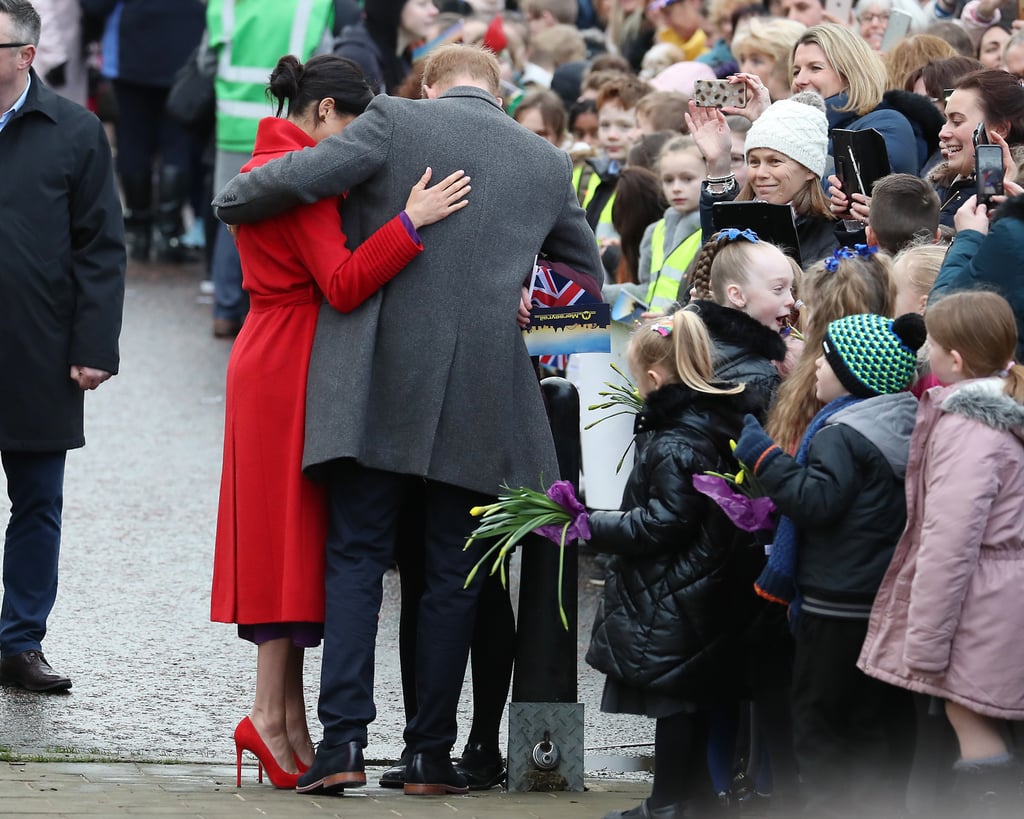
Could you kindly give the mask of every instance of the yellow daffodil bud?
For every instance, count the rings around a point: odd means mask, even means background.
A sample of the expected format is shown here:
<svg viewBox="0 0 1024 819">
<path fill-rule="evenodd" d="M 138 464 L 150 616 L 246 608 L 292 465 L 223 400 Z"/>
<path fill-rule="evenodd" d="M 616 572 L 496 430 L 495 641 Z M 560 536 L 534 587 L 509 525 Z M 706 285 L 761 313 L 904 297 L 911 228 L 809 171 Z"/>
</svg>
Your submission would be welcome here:
<svg viewBox="0 0 1024 819">
<path fill-rule="evenodd" d="M 488 506 L 475 506 L 470 511 L 471 516 L 479 517 L 486 513 Z"/>
<path fill-rule="evenodd" d="M 732 439 L 729 440 L 729 445 L 732 452 L 735 452 L 737 445 L 736 441 Z"/>
<path fill-rule="evenodd" d="M 735 484 L 738 486 L 742 484 L 745 476 L 744 470 L 740 469 L 737 473 L 735 477 Z"/>
</svg>

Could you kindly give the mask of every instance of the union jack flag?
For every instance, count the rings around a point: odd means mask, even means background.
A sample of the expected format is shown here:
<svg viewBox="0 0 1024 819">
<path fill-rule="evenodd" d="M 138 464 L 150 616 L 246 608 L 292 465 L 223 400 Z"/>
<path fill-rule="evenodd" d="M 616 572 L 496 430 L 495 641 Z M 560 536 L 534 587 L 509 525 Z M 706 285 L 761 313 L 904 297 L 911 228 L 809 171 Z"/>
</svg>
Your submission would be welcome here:
<svg viewBox="0 0 1024 819">
<path fill-rule="evenodd" d="M 576 281 L 558 272 L 556 268 L 565 266 L 545 260 L 539 259 L 535 265 L 531 289 L 531 302 L 533 306 L 546 308 L 568 306 L 576 304 L 600 303 L 602 299 Z M 539 363 L 543 368 L 555 370 L 565 370 L 568 356 L 562 355 L 556 356 L 539 356 Z"/>
</svg>

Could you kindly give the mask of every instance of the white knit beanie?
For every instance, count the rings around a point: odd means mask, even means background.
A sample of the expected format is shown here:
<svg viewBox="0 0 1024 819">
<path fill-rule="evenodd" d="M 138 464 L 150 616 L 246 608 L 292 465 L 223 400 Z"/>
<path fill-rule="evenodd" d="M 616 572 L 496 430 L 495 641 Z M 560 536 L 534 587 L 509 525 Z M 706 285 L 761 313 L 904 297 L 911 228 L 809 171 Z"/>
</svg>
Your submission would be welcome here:
<svg viewBox="0 0 1024 819">
<path fill-rule="evenodd" d="M 825 104 L 820 96 L 812 92 L 800 92 L 793 97 L 775 102 L 753 122 L 747 134 L 745 144 L 745 154 L 756 148 L 765 148 L 777 151 L 801 164 L 820 178 L 825 173 L 828 145 L 828 124 L 825 112 Z"/>
</svg>

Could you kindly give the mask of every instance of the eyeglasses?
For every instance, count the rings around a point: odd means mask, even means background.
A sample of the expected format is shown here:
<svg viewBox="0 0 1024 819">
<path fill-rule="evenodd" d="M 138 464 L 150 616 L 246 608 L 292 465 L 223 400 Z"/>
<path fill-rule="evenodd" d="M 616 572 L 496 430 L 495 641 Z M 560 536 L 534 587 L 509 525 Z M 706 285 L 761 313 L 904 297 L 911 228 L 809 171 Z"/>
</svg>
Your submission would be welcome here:
<svg viewBox="0 0 1024 819">
<path fill-rule="evenodd" d="M 878 12 L 864 11 L 859 17 L 859 22 L 866 23 L 879 22 L 884 23 L 888 22 L 891 13 L 887 11 Z"/>
<path fill-rule="evenodd" d="M 26 46 L 31 45 L 31 43 L 21 42 L 14 42 L 10 43 L 0 43 L 0 48 L 18 48 Z"/>
</svg>

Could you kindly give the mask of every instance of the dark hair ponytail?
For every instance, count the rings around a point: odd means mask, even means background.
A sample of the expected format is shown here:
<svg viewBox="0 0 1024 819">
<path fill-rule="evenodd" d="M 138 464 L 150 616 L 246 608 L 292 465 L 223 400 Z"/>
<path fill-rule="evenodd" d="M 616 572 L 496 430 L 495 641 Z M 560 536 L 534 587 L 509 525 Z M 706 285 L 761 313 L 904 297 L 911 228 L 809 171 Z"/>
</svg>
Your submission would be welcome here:
<svg viewBox="0 0 1024 819">
<path fill-rule="evenodd" d="M 315 56 L 303 64 L 293 55 L 287 55 L 280 58 L 270 76 L 267 92 L 267 96 L 277 101 L 276 116 L 280 116 L 286 104 L 289 115 L 302 116 L 313 106 L 328 98 L 333 99 L 338 112 L 355 116 L 361 114 L 373 99 L 373 94 L 360 67 L 351 60 L 331 54 Z"/>
</svg>

